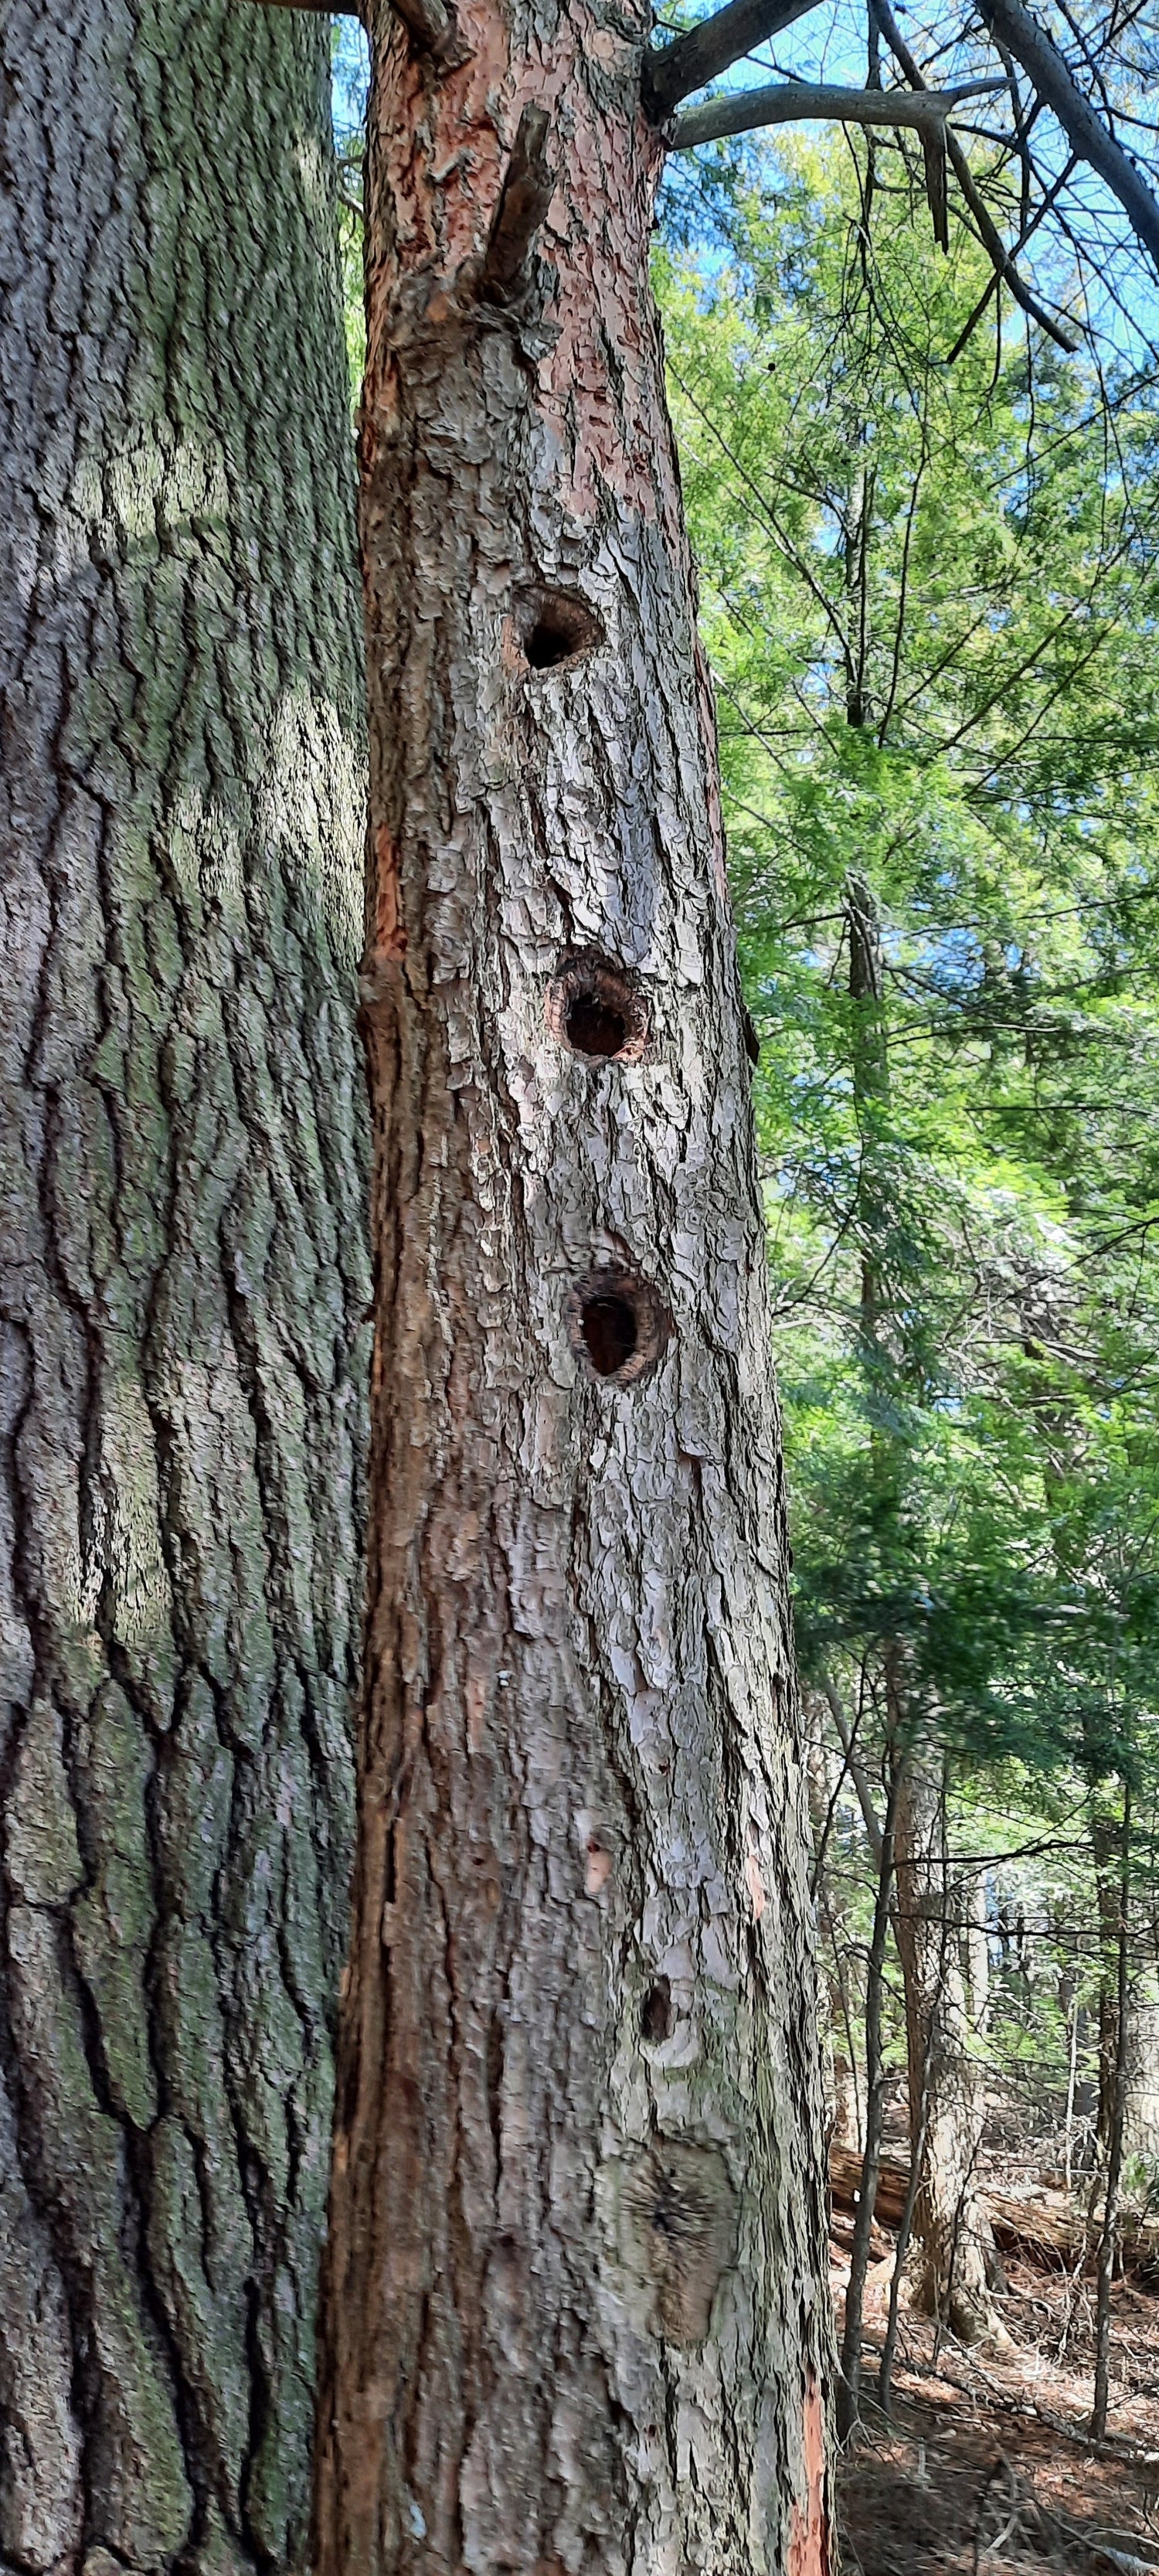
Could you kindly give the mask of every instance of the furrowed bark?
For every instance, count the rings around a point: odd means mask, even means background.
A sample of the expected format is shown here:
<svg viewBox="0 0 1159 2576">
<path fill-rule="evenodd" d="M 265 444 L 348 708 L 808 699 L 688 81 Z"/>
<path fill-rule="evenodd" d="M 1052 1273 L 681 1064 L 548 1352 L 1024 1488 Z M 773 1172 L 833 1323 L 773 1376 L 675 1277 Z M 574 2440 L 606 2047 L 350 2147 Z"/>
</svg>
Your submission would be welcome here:
<svg viewBox="0 0 1159 2576">
<path fill-rule="evenodd" d="M 364 1412 L 363 1108 L 353 1012 L 361 910 L 362 692 L 348 415 L 334 251 L 325 35 L 306 20 L 189 0 L 11 0 L 2 25 L 4 367 L 0 417 L 0 807 L 5 856 L 0 1497 L 0 2564 L 36 2571 L 289 2568 L 302 2558 L 312 2405 L 315 2286 L 331 2119 L 332 2015 L 345 1932 L 354 1782 L 348 1708 L 361 1614 Z"/>
<path fill-rule="evenodd" d="M 744 1029 L 721 846 L 712 713 L 694 611 L 646 260 L 659 152 L 637 106 L 647 13 L 578 0 L 547 15 L 471 0 L 457 14 L 469 60 L 446 78 L 417 62 L 384 7 L 375 16 L 368 177 L 368 369 L 362 427 L 362 535 L 368 606 L 374 872 L 364 981 L 374 1119 L 376 1288 L 369 1635 L 353 1941 L 342 2023 L 320 2416 L 316 2564 L 322 2576 L 385 2570 L 822 2572 L 828 2553 L 822 2426 L 824 2215 L 803 1796 L 790 1663 L 783 1511 Z M 485 266 L 510 157 L 527 108 L 543 108 L 555 188 L 513 301 L 490 301 Z"/>
</svg>

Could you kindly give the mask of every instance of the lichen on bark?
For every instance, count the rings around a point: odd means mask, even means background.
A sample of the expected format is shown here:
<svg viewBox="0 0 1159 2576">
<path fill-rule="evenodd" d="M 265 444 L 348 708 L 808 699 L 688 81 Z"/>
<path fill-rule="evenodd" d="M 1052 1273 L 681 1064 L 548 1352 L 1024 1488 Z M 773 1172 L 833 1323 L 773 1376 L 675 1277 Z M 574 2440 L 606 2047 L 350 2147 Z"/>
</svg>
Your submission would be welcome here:
<svg viewBox="0 0 1159 2576">
<path fill-rule="evenodd" d="M 325 31 L 312 19 L 205 0 L 13 0 L 0 27 L 4 375 L 0 411 L 0 695 L 6 1004 L 0 1046 L 0 2558 L 21 2570 L 292 2567 L 302 2555 L 312 2413 L 315 2282 L 329 2147 L 333 2007 L 343 1944 L 353 1808 L 348 1712 L 361 1621 L 366 1271 L 362 1083 L 353 1007 L 362 910 L 363 695 L 343 339 L 336 278 Z"/>
</svg>

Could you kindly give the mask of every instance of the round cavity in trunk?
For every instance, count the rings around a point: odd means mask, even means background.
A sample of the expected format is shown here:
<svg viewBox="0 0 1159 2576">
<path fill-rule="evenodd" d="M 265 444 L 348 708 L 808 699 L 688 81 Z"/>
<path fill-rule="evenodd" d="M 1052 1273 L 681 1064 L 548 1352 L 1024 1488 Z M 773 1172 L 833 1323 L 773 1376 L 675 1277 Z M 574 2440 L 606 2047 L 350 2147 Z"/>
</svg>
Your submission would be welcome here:
<svg viewBox="0 0 1159 2576">
<path fill-rule="evenodd" d="M 514 624 L 519 647 L 530 670 L 545 671 L 572 662 L 603 640 L 603 630 L 599 619 L 578 594 L 536 583 L 519 592 L 514 605 Z"/>
<path fill-rule="evenodd" d="M 549 988 L 545 1013 L 552 1033 L 575 1055 L 590 1062 L 611 1061 L 623 1063 L 639 1061 L 647 1048 L 650 1032 L 649 1010 L 631 975 L 614 961 L 594 953 L 568 960 Z"/>
<path fill-rule="evenodd" d="M 669 1336 L 670 1322 L 653 1287 L 638 1274 L 617 1265 L 592 1271 L 572 1292 L 569 1301 L 569 1329 L 572 1346 L 590 1378 L 624 1389 L 636 1384 L 655 1366 Z"/>
</svg>

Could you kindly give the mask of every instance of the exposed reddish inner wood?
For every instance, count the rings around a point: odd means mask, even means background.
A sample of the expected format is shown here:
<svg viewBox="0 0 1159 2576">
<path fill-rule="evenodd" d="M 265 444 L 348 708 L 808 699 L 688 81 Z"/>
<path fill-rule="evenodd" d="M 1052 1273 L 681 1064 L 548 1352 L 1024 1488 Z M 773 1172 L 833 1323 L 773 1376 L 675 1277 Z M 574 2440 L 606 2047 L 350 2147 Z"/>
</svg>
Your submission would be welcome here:
<svg viewBox="0 0 1159 2576">
<path fill-rule="evenodd" d="M 806 2394 L 803 2449 L 808 2501 L 803 2511 L 799 2503 L 795 2506 L 787 2576 L 829 2576 L 831 2559 L 829 2523 L 825 2505 L 826 2468 L 824 2407 L 816 2380 L 810 2377 Z"/>
</svg>

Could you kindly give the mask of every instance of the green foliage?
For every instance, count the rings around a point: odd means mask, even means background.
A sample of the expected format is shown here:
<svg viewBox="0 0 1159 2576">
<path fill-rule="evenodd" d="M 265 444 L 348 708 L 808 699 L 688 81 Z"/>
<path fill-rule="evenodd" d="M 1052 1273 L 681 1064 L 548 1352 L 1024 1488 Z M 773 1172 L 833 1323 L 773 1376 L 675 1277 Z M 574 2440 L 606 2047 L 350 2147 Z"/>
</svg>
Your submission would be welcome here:
<svg viewBox="0 0 1159 2576">
<path fill-rule="evenodd" d="M 1110 385 L 1011 327 L 980 249 L 961 232 L 947 261 L 932 254 L 913 154 L 791 144 L 769 155 L 745 202 L 744 257 L 695 261 L 671 236 L 658 255 L 675 416 L 718 700 L 731 866 L 749 997 L 763 1040 L 757 1095 L 794 1504 L 800 1637 L 808 1668 L 902 1644 L 910 1691 L 962 1744 L 1102 1776 L 1139 1759 L 1141 1716 L 1159 1706 L 1159 1465 L 1154 1354 L 1159 1323 L 1159 886 L 1154 869 L 1159 688 L 1159 421 L 1150 385 Z M 857 991 L 854 912 L 864 899 L 880 992 Z"/>
</svg>

